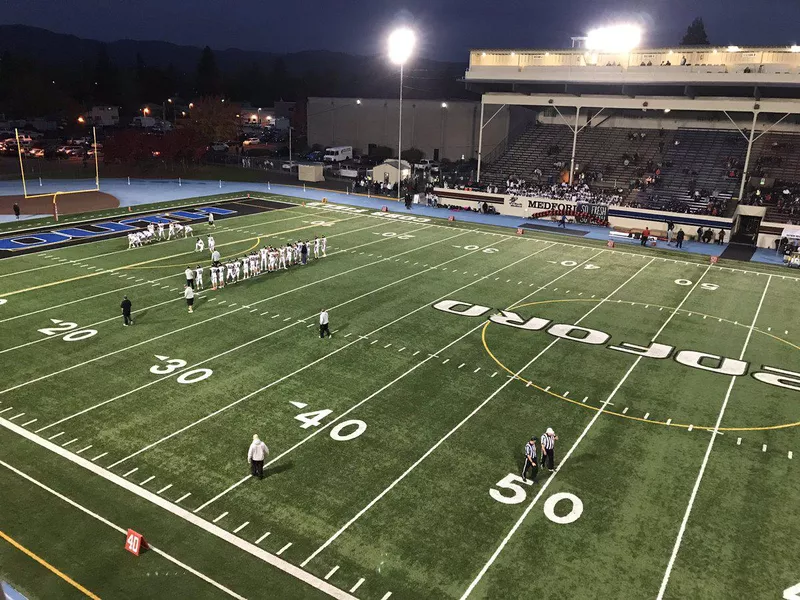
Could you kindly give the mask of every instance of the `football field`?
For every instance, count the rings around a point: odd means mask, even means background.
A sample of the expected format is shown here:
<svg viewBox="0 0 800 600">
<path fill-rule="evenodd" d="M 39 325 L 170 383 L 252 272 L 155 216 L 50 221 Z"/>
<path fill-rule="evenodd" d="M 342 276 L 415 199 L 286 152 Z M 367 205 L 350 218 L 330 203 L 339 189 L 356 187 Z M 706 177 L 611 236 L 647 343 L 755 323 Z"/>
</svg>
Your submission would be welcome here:
<svg viewBox="0 0 800 600">
<path fill-rule="evenodd" d="M 732 262 L 709 265 L 708 258 L 625 245 L 611 250 L 599 242 L 418 217 L 314 203 L 219 219 L 212 234 L 224 259 L 292 240 L 327 236 L 327 257 L 211 290 L 208 272 L 190 315 L 183 297 L 185 267 L 210 264 L 209 252 L 195 253 L 193 238 L 159 242 L 128 250 L 125 236 L 0 259 L 0 576 L 31 598 L 474 598 L 778 598 L 800 582 L 800 443 L 800 283 L 792 270 Z M 540 467 L 536 483 L 521 478 L 525 443 L 555 430 L 555 471 Z M 263 480 L 251 477 L 246 456 L 254 433 L 270 447 Z M 128 528 L 142 534 L 151 548 L 137 557 L 123 549 Z M 135 325 L 124 328 L 119 306 L 124 293 L 132 300 Z M 332 338 L 319 339 L 319 312 L 328 308 Z M 193 223 L 194 235 L 208 236 L 209 226 Z"/>
</svg>

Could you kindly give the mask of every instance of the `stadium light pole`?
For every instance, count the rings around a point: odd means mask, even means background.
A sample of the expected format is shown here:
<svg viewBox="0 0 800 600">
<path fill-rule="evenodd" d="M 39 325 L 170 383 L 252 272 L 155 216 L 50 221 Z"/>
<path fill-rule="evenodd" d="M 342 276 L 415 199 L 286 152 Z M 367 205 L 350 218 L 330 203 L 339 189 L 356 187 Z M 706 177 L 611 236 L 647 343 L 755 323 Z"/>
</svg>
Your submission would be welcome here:
<svg viewBox="0 0 800 600">
<path fill-rule="evenodd" d="M 398 189 L 397 200 L 401 201 L 402 161 L 401 157 L 402 151 L 402 114 L 404 65 L 410 57 L 414 49 L 416 38 L 414 32 L 407 28 L 398 28 L 389 35 L 388 43 L 389 57 L 392 62 L 400 66 L 399 110 L 398 162 L 397 164 L 398 176 Z"/>
</svg>

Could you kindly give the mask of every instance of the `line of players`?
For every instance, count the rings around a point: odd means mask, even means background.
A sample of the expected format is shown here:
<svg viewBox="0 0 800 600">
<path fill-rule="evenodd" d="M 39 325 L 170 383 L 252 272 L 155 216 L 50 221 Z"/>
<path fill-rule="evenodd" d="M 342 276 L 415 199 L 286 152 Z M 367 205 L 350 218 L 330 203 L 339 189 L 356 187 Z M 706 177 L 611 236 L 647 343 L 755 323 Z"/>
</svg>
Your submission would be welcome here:
<svg viewBox="0 0 800 600">
<path fill-rule="evenodd" d="M 193 237 L 193 229 L 188 225 L 182 225 L 178 223 L 170 223 L 166 232 L 163 223 L 159 223 L 157 229 L 151 222 L 145 230 L 128 234 L 129 248 L 140 247 L 147 243 L 158 240 L 170 240 L 174 237 Z"/>
<path fill-rule="evenodd" d="M 248 279 L 264 273 L 286 270 L 293 265 L 305 265 L 312 256 L 316 259 L 327 256 L 327 240 L 325 236 L 321 238 L 315 237 L 313 241 L 299 241 L 277 247 L 267 246 L 242 257 L 231 259 L 223 263 L 219 259 L 219 253 L 215 251 L 215 243 L 213 237 L 209 235 L 208 242 L 208 247 L 212 254 L 212 264 L 210 271 L 211 282 L 213 290 L 224 288 L 226 284 L 236 283 L 241 280 Z M 203 267 L 199 264 L 193 273 L 194 277 L 190 277 L 191 268 L 187 268 L 187 284 L 197 289 L 203 289 Z M 195 250 L 202 252 L 205 245 L 202 239 L 198 239 Z"/>
</svg>

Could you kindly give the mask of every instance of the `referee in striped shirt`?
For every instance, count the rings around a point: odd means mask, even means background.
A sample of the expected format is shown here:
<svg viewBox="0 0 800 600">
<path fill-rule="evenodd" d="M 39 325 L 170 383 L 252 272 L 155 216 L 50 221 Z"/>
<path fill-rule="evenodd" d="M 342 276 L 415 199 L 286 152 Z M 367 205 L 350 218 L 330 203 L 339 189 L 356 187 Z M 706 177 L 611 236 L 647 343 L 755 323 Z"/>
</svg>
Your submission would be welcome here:
<svg viewBox="0 0 800 600">
<path fill-rule="evenodd" d="M 550 472 L 554 472 L 554 446 L 559 437 L 554 434 L 553 429 L 548 427 L 545 433 L 541 435 L 542 464 L 547 466 L 547 467 Z"/>
<path fill-rule="evenodd" d="M 536 447 L 536 439 L 534 435 L 525 446 L 525 460 L 522 472 L 522 480 L 527 483 L 526 475 L 529 468 L 532 470 L 532 479 L 533 483 L 537 483 L 536 476 L 538 472 L 537 454 Z"/>
</svg>

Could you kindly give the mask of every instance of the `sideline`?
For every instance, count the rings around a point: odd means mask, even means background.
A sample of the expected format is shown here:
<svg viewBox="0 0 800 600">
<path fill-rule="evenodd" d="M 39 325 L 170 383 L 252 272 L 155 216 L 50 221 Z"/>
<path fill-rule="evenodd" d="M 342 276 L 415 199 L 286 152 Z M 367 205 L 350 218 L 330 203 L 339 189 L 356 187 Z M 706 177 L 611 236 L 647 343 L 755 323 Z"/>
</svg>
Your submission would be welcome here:
<svg viewBox="0 0 800 600">
<path fill-rule="evenodd" d="M 0 530 L 0 537 L 35 561 L 78 590 L 88 597 L 94 600 L 100 600 L 100 598 L 77 582 L 21 544 Z M 0 464 L 6 465 L 1 460 Z"/>
</svg>

